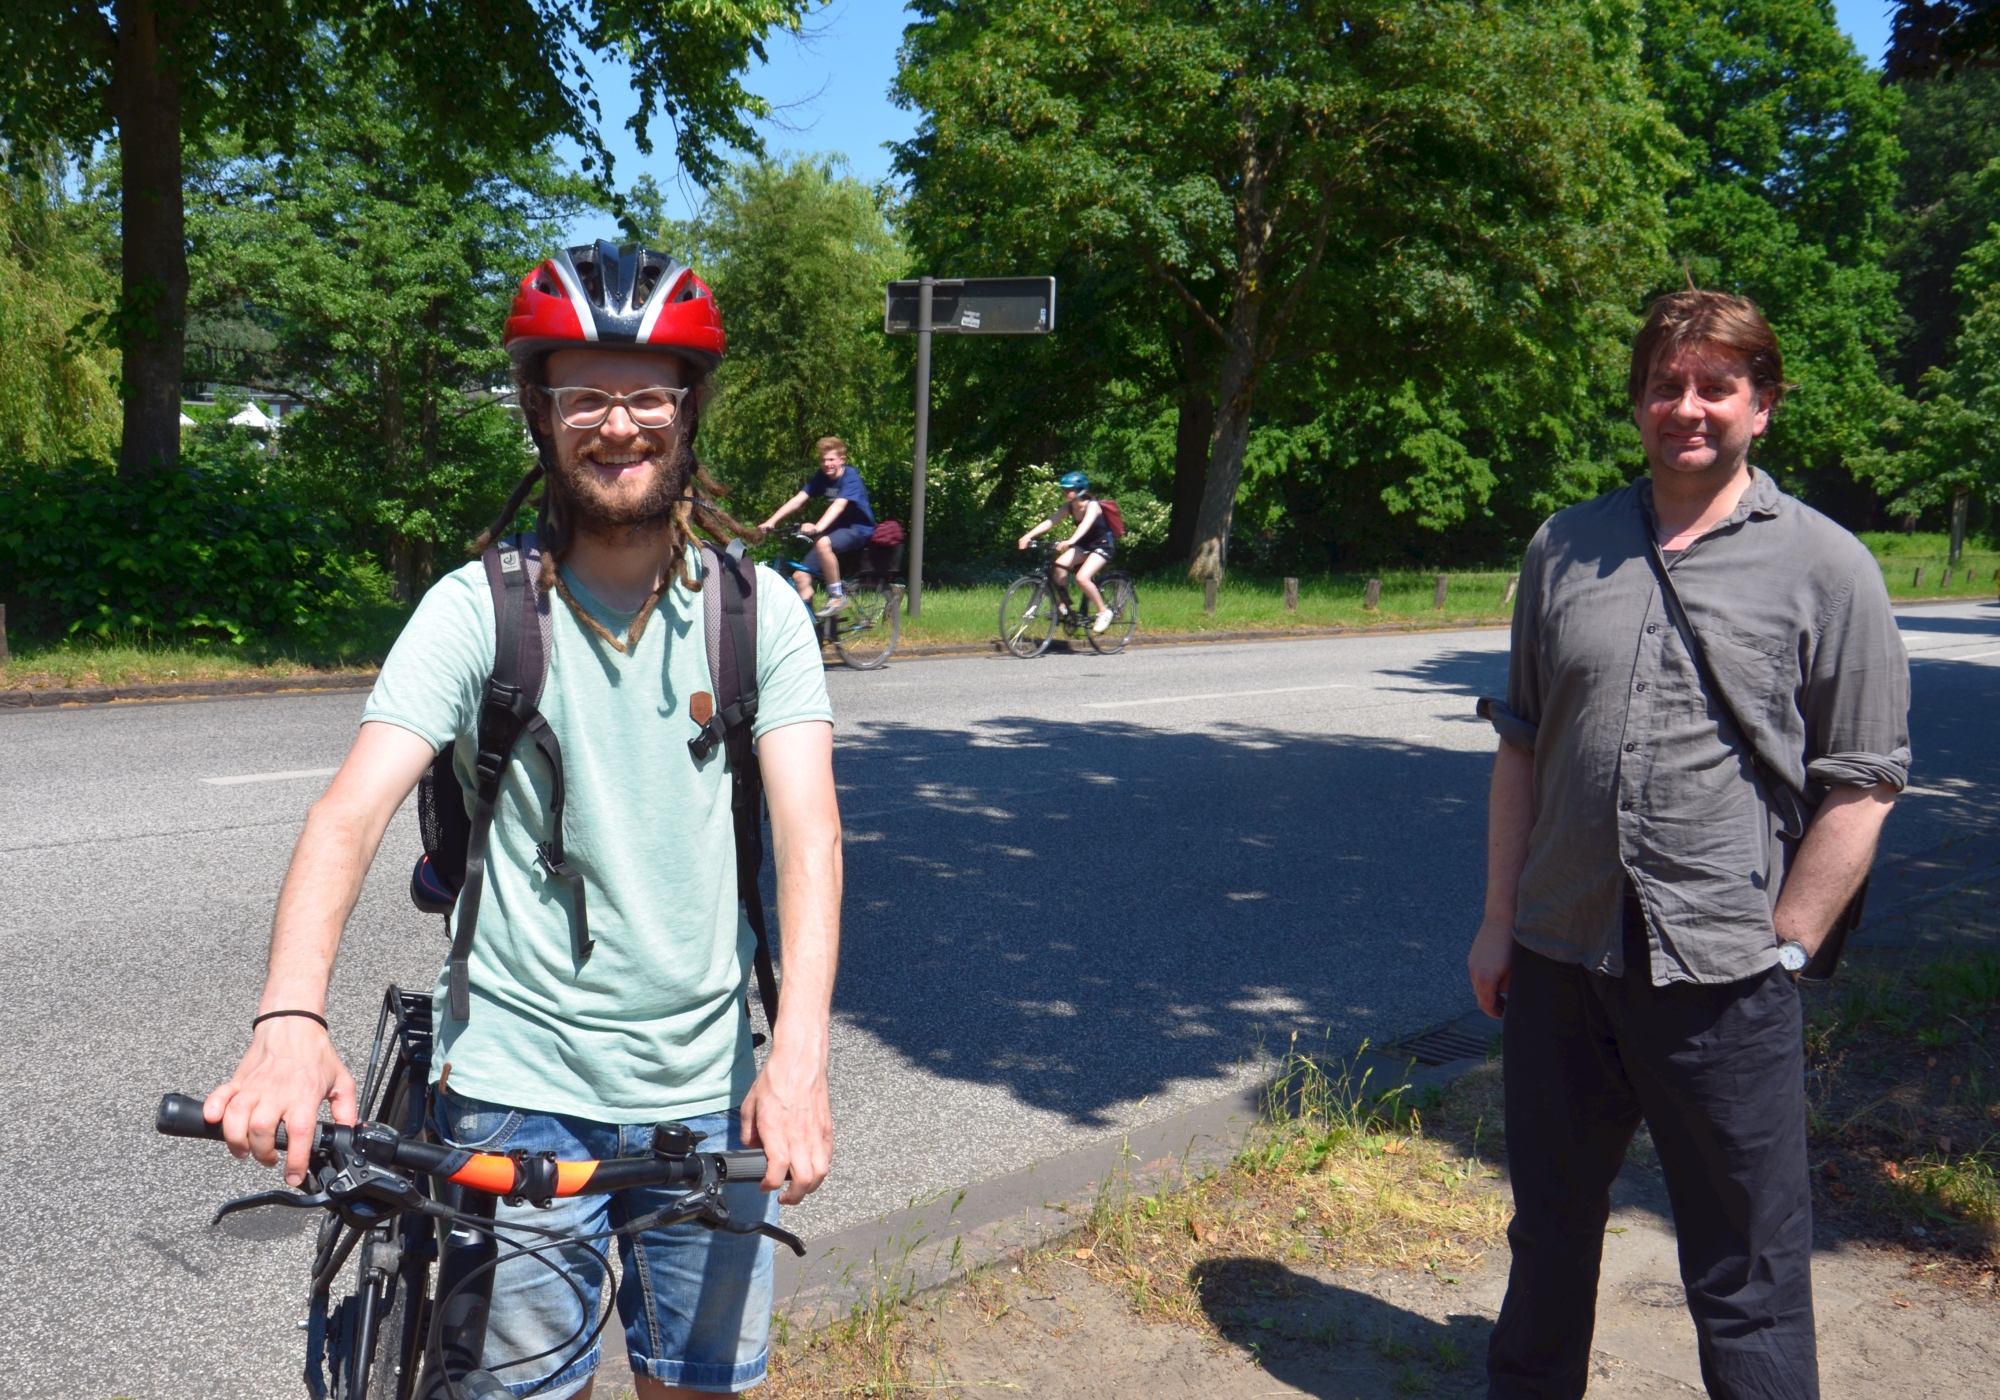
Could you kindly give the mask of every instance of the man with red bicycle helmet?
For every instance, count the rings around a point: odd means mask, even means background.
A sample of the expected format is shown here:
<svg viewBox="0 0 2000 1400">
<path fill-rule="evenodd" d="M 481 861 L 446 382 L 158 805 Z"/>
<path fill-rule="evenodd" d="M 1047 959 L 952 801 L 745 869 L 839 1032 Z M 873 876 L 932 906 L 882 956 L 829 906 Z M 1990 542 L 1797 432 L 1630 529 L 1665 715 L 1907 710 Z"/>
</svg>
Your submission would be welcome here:
<svg viewBox="0 0 2000 1400">
<path fill-rule="evenodd" d="M 715 1146 L 762 1146 L 771 1165 L 764 1183 L 725 1186 L 735 1218 L 768 1220 L 818 1186 L 832 1163 L 826 1069 L 841 882 L 839 821 L 831 768 L 831 715 L 813 623 L 789 584 L 756 568 L 754 733 L 776 850 L 786 978 L 768 1057 L 759 1070 L 744 1002 L 754 940 L 739 906 L 730 767 L 722 749 L 689 744 L 708 728 L 721 688 L 710 668 L 698 532 L 718 543 L 747 533 L 717 505 L 721 492 L 692 454 L 705 382 L 727 347 L 710 289 L 681 261 L 650 249 L 599 242 L 559 251 L 523 278 L 504 332 L 537 462 L 481 545 L 504 532 L 539 479 L 538 531 L 504 542 L 529 568 L 549 659 L 535 709 L 560 742 L 561 779 L 534 741 L 515 744 L 494 805 L 461 1002 L 441 974 L 435 999 L 432 1128 L 443 1141 L 474 1149 L 599 1159 L 648 1151 L 654 1122 L 684 1121 Z M 496 664 L 496 611 L 484 564 L 476 560 L 431 587 L 384 664 L 352 751 L 308 820 L 279 901 L 262 1012 L 322 1012 L 335 948 L 383 830 L 447 745 L 462 789 L 474 793 L 482 697 Z M 767 1240 L 683 1226 L 622 1236 L 618 1303 L 641 1398 L 746 1390 L 763 1379 L 773 1280 Z M 496 1269 L 484 1364 L 519 1394 L 586 1396 L 600 1353 L 568 1343 L 609 1281 L 595 1252 L 572 1245 Z M 260 1022 L 241 1066 L 206 1104 L 234 1147 L 271 1162 L 276 1124 L 288 1123 L 295 1182 L 322 1102 L 352 1123 L 355 1086 L 318 1021 L 286 1014 Z M 657 1211 L 665 1192 L 499 1207 L 499 1219 L 589 1235 Z M 551 843 L 553 782 L 567 797 Z"/>
</svg>

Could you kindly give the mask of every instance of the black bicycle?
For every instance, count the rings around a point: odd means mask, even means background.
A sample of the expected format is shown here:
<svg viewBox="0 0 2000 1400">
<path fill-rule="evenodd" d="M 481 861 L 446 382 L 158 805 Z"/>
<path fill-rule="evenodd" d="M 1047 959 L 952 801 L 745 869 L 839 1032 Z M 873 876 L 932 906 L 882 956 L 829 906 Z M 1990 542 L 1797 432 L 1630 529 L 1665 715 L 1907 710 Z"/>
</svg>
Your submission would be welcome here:
<svg viewBox="0 0 2000 1400">
<path fill-rule="evenodd" d="M 1106 570 L 1094 579 L 1112 620 L 1101 633 L 1094 625 L 1094 618 L 1071 607 L 1067 585 L 1056 577 L 1055 561 L 1059 554 L 1050 541 L 1035 541 L 1044 556 L 1041 569 L 1013 581 L 1003 598 L 999 618 L 1001 643 L 1012 654 L 1025 659 L 1039 656 L 1049 647 L 1059 626 L 1073 639 L 1080 631 L 1094 651 L 1108 655 L 1122 651 L 1135 633 L 1138 623 L 1138 600 L 1135 582 L 1126 572 Z"/>
<path fill-rule="evenodd" d="M 884 665 L 893 653 L 899 637 L 904 585 L 898 576 L 903 548 L 900 543 L 890 546 L 871 545 L 838 556 L 847 606 L 825 616 L 814 617 L 821 646 L 832 646 L 845 664 L 856 670 L 874 670 Z M 776 567 L 787 578 L 798 572 L 814 572 L 799 560 L 780 560 Z M 796 532 L 791 538 L 810 546 L 815 537 Z"/>
<path fill-rule="evenodd" d="M 266 1206 L 324 1209 L 312 1270 L 304 1381 L 313 1400 L 489 1400 L 509 1393 L 483 1358 L 494 1271 L 508 1260 L 531 1256 L 569 1281 L 547 1252 L 578 1244 L 590 1249 L 617 1236 L 693 1221 L 713 1230 L 768 1236 L 804 1256 L 803 1243 L 775 1225 L 732 1221 L 721 1188 L 725 1182 L 761 1180 L 768 1167 L 762 1151 L 700 1152 L 699 1135 L 678 1122 L 655 1125 L 651 1156 L 591 1161 L 559 1161 L 551 1154 L 479 1154 L 426 1140 L 432 1036 L 430 996 L 388 989 L 359 1103 L 374 1114 L 351 1127 L 319 1123 L 304 1192 L 268 1191 L 225 1203 L 214 1218 Z M 497 1200 L 546 1206 L 556 1199 L 656 1185 L 684 1188 L 677 1202 L 615 1229 L 587 1235 L 494 1219 Z M 589 1352 L 615 1310 L 615 1299 L 598 1308 L 572 1280 L 585 1319 L 571 1337 L 549 1351 L 503 1363 L 499 1369 L 564 1354 L 552 1377 Z M 202 1119 L 202 1099 L 170 1093 L 161 1100 L 156 1126 L 163 1135 L 220 1140 L 221 1128 Z M 352 1259 L 350 1291 L 333 1303 L 334 1287 Z M 287 1134 L 280 1125 L 276 1145 L 283 1152 Z"/>
</svg>

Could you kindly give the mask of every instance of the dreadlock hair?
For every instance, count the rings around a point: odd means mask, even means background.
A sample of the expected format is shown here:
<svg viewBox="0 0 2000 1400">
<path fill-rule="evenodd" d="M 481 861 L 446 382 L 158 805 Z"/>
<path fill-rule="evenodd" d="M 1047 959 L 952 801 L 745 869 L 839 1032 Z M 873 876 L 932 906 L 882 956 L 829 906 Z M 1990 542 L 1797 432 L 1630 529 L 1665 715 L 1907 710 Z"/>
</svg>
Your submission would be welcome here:
<svg viewBox="0 0 2000 1400">
<path fill-rule="evenodd" d="M 547 353 L 513 365 L 515 394 L 539 459 L 512 491 L 498 516 L 470 547 L 474 558 L 507 532 L 538 481 L 543 489 L 534 503 L 542 562 L 539 587 L 563 592 L 558 568 L 574 543 L 576 516 L 572 494 L 561 477 L 552 436 L 544 428 L 533 399 L 547 386 Z M 691 591 L 699 591 L 703 582 L 689 569 L 688 548 L 698 534 L 719 545 L 734 539 L 756 544 L 765 537 L 761 529 L 738 522 L 717 503 L 728 494 L 693 454 L 701 406 L 707 395 L 706 374 L 700 374 L 690 389 L 693 411 L 685 421 L 674 468 L 681 478 L 678 497 L 664 523 L 673 564 L 670 576 Z M 634 636 L 654 606 L 650 601 L 635 624 Z"/>
</svg>

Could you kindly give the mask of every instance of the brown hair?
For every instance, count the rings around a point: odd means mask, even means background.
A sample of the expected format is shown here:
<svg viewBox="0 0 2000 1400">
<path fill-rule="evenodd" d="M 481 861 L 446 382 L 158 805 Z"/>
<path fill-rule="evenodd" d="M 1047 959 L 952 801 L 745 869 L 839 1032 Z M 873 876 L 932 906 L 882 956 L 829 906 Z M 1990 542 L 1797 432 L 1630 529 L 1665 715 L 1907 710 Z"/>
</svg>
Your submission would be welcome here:
<svg viewBox="0 0 2000 1400">
<path fill-rule="evenodd" d="M 1788 387 L 1784 381 L 1782 355 L 1775 333 L 1756 304 L 1746 298 L 1692 288 L 1655 299 L 1634 342 L 1628 381 L 1628 398 L 1635 407 L 1643 398 L 1647 382 L 1658 363 L 1685 350 L 1713 347 L 1742 360 L 1757 391 L 1771 393 L 1773 409 L 1782 401 Z"/>
<path fill-rule="evenodd" d="M 470 552 L 475 558 L 507 531 L 538 480 L 543 490 L 533 504 L 537 514 L 536 532 L 542 552 L 541 588 L 564 593 L 557 568 L 574 541 L 575 513 L 569 492 L 556 469 L 554 441 L 541 425 L 534 400 L 546 386 L 546 354 L 513 365 L 513 380 L 528 432 L 537 452 L 538 462 L 515 487 L 494 523 L 472 544 Z M 739 523 L 717 503 L 727 492 L 693 455 L 701 406 L 706 396 L 706 379 L 694 365 L 688 366 L 694 375 L 677 466 L 685 474 L 679 497 L 665 523 L 674 564 L 670 575 L 692 591 L 699 591 L 702 581 L 690 572 L 685 551 L 698 533 L 718 543 L 737 538 L 754 544 L 763 538 L 762 530 Z M 658 597 L 657 593 L 635 621 L 631 636 L 637 636 Z M 595 631 L 610 636 L 579 610 Z"/>
<path fill-rule="evenodd" d="M 844 440 L 836 436 L 828 436 L 820 438 L 816 443 L 814 449 L 815 460 L 821 457 L 827 452 L 836 450 L 840 452 L 845 459 L 849 454 L 848 447 Z"/>
</svg>

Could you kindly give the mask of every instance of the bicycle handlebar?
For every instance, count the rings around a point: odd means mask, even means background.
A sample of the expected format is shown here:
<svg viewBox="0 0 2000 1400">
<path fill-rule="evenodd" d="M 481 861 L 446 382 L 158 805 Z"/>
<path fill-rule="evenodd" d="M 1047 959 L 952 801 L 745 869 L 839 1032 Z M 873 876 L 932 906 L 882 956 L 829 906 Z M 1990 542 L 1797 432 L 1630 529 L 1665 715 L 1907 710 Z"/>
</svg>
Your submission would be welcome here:
<svg viewBox="0 0 2000 1400">
<path fill-rule="evenodd" d="M 325 1156 L 338 1146 L 376 1165 L 424 1173 L 497 1196 L 522 1197 L 537 1202 L 588 1194 L 606 1194 L 638 1186 L 700 1184 L 704 1161 L 712 1162 L 723 1182 L 761 1181 L 769 1167 L 764 1151 L 695 1152 L 692 1134 L 670 1140 L 668 1124 L 655 1129 L 655 1156 L 574 1161 L 473 1152 L 408 1138 L 381 1124 L 364 1123 L 348 1127 L 320 1121 L 317 1127 L 314 1156 Z M 201 1098 L 171 1093 L 161 1099 L 155 1129 L 163 1135 L 222 1141 L 222 1125 L 204 1120 Z M 288 1148 L 288 1134 L 282 1122 L 276 1129 L 275 1145 L 280 1152 Z"/>
</svg>

